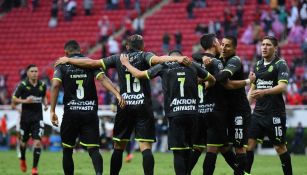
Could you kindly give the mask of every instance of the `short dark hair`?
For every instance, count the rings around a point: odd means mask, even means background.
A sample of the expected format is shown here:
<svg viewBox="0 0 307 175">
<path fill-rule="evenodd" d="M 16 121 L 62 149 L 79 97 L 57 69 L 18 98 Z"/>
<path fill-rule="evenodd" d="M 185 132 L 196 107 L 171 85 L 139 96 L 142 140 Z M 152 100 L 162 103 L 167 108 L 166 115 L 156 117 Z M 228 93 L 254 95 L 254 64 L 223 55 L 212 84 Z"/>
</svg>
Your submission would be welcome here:
<svg viewBox="0 0 307 175">
<path fill-rule="evenodd" d="M 266 39 L 270 40 L 271 42 L 274 46 L 275 47 L 279 46 L 278 45 L 278 41 L 277 38 L 276 38 L 273 36 L 265 36 L 262 40 L 262 41 Z"/>
<path fill-rule="evenodd" d="M 224 38 L 230 40 L 231 40 L 232 44 L 236 49 L 237 45 L 237 38 L 231 35 L 227 35 L 229 36 L 225 36 Z"/>
<path fill-rule="evenodd" d="M 79 45 L 77 41 L 73 40 L 69 40 L 69 41 L 65 43 L 64 47 L 64 51 L 65 50 L 69 52 L 80 52 L 80 50 L 81 50 Z"/>
<path fill-rule="evenodd" d="M 215 39 L 216 37 L 217 36 L 213 33 L 207 33 L 209 34 L 204 34 L 200 39 L 200 43 L 203 49 L 206 50 L 212 47 Z"/>
<path fill-rule="evenodd" d="M 180 55 L 183 55 L 181 51 L 179 50 L 174 50 L 170 51 L 168 55 L 170 56 L 171 54 L 176 53 Z"/>
<path fill-rule="evenodd" d="M 28 70 L 31 69 L 33 67 L 37 67 L 37 65 L 33 64 L 29 64 L 26 68 L 26 72 L 30 71 Z"/>
<path fill-rule="evenodd" d="M 137 34 L 133 34 L 135 35 L 132 35 L 127 38 L 127 42 L 126 45 L 129 46 L 129 49 L 140 50 L 142 50 L 144 47 L 144 41 L 142 36 Z"/>
</svg>

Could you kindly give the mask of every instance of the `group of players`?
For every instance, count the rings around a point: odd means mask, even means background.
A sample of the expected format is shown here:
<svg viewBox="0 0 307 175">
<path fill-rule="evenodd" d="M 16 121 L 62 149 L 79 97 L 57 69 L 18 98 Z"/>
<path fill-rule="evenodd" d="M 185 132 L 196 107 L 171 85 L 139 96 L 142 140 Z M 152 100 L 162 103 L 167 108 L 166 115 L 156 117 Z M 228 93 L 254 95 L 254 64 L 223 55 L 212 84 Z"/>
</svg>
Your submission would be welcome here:
<svg viewBox="0 0 307 175">
<path fill-rule="evenodd" d="M 200 43 L 205 52 L 192 55 L 193 61 L 184 56 L 178 51 L 171 51 L 168 56 L 157 56 L 150 52 L 145 52 L 143 38 L 139 35 L 132 35 L 127 40 L 127 54 L 115 55 L 99 60 L 92 60 L 81 55 L 79 44 L 75 41 L 68 41 L 64 47 L 66 56 L 57 60 L 51 90 L 51 104 L 50 115 L 52 124 L 56 126 L 59 124 L 55 109 L 59 89 L 63 85 L 64 93 L 64 116 L 60 127 L 63 149 L 63 167 L 65 175 L 72 175 L 74 171 L 74 165 L 72 157 L 73 149 L 78 136 L 81 145 L 86 146 L 93 163 L 96 175 L 101 175 L 103 171 L 102 158 L 99 152 L 99 132 L 97 110 L 97 96 L 94 78 L 100 81 L 103 86 L 114 94 L 118 101 L 118 106 L 113 133 L 114 147 L 110 163 L 110 175 L 118 175 L 121 169 L 123 153 L 131 134 L 135 131 L 135 138 L 139 143 L 143 158 L 143 169 L 145 175 L 154 175 L 154 157 L 151 150 L 155 137 L 154 118 L 152 108 L 150 84 L 150 79 L 160 76 L 162 80 L 165 114 L 168 119 L 168 145 L 174 156 L 174 170 L 177 175 L 189 175 L 206 146 L 206 154 L 203 166 L 203 175 L 213 174 L 218 153 L 221 153 L 236 175 L 250 174 L 254 157 L 253 150 L 260 139 L 267 135 L 272 142 L 280 158 L 284 174 L 292 175 L 291 159 L 285 145 L 286 122 L 285 107 L 282 95 L 286 88 L 289 76 L 289 72 L 286 62 L 277 56 L 278 42 L 276 38 L 269 36 L 263 38 L 261 47 L 262 57 L 255 65 L 254 73 L 250 73 L 248 79 L 244 79 L 243 65 L 236 53 L 237 39 L 230 36 L 223 37 L 221 44 L 214 34 L 205 34 L 200 39 Z M 33 103 L 41 103 L 44 96 L 45 86 L 39 81 L 32 82 L 31 71 L 35 66 L 27 69 L 28 79 L 20 84 L 15 93 L 13 100 L 14 104 L 22 103 L 21 136 L 21 168 L 25 172 L 25 144 L 31 131 L 32 137 L 38 141 L 41 135 L 41 116 L 34 119 L 30 113 Z M 114 68 L 118 71 L 119 91 L 103 73 L 110 68 Z M 34 152 L 34 160 L 32 172 L 36 170 L 39 154 Z M 253 100 L 257 100 L 252 116 L 250 104 Z M 36 91 L 41 99 L 36 102 L 32 101 Z M 250 93 L 246 95 L 245 86 L 251 84 Z M 28 122 L 30 118 L 37 124 L 32 124 Z"/>
</svg>

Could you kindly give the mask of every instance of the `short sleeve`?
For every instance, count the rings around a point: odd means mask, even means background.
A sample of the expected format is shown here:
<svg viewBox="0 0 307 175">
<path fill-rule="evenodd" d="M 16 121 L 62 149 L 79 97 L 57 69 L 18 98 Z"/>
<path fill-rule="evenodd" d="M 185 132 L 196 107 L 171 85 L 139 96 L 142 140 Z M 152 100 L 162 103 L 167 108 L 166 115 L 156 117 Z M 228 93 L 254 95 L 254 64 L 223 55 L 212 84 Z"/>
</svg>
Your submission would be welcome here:
<svg viewBox="0 0 307 175">
<path fill-rule="evenodd" d="M 210 73 L 199 65 L 197 63 L 193 62 L 191 66 L 195 67 L 197 71 L 197 76 L 203 79 L 207 79 L 209 77 Z"/>
<path fill-rule="evenodd" d="M 144 58 L 146 63 L 150 66 L 151 66 L 151 61 L 153 57 L 154 56 L 155 56 L 153 53 L 149 52 L 144 52 Z"/>
<path fill-rule="evenodd" d="M 201 53 L 194 53 L 192 56 L 193 60 L 197 62 L 202 63 L 203 61 L 202 62 L 202 57 L 205 56 Z"/>
<path fill-rule="evenodd" d="M 230 72 L 231 76 L 236 72 L 240 70 L 242 65 L 241 64 L 240 58 L 238 56 L 234 56 L 230 58 L 227 62 L 223 71 L 227 71 Z"/>
<path fill-rule="evenodd" d="M 151 79 L 156 77 L 157 76 L 161 76 L 161 75 L 163 71 L 165 66 L 163 65 L 165 64 L 158 64 L 154 66 L 147 70 L 147 75 L 148 79 Z"/>
<path fill-rule="evenodd" d="M 119 58 L 120 60 L 119 55 L 113 55 L 111 56 L 110 56 L 106 58 L 100 59 L 101 65 L 103 70 L 106 70 L 107 69 L 116 67 L 116 62 Z"/>
<path fill-rule="evenodd" d="M 94 74 L 96 78 L 96 79 L 101 75 L 105 73 L 102 69 L 96 69 L 95 71 L 94 69 Z"/>
<path fill-rule="evenodd" d="M 25 87 L 25 82 L 24 81 L 20 83 L 17 87 L 15 91 L 14 90 L 13 98 L 17 98 L 21 97 L 23 91 L 24 85 Z"/>
<path fill-rule="evenodd" d="M 278 82 L 283 82 L 288 83 L 289 77 L 289 69 L 285 61 L 284 60 L 280 60 L 282 61 L 279 61 L 278 66 Z"/>
<path fill-rule="evenodd" d="M 61 65 L 57 65 L 59 66 L 56 66 L 54 71 L 53 80 L 57 80 L 61 82 L 62 82 L 63 75 L 62 74 L 61 69 Z"/>
</svg>

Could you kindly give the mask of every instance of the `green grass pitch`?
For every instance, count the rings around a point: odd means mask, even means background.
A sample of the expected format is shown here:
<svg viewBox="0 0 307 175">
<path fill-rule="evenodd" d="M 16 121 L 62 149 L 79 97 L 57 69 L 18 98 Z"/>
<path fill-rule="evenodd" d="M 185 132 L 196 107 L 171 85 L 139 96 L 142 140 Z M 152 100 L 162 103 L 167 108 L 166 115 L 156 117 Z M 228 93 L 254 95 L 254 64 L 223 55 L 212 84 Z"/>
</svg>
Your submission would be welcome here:
<svg viewBox="0 0 307 175">
<path fill-rule="evenodd" d="M 12 151 L 7 152 L 0 152 L 0 175 L 21 175 L 30 174 L 32 163 L 32 151 L 27 151 L 27 161 L 28 169 L 27 173 L 21 173 L 19 166 L 19 162 L 17 158 L 16 152 Z M 282 175 L 282 170 L 278 156 L 264 156 L 256 155 L 254 164 L 253 166 L 252 175 Z M 40 175 L 61 175 L 63 174 L 61 162 L 62 154 L 61 152 L 54 153 L 54 152 L 43 151 L 39 165 L 39 169 Z M 175 174 L 173 168 L 173 158 L 172 153 L 154 153 L 155 161 L 155 175 L 171 175 Z M 86 152 L 78 152 L 74 153 L 75 169 L 75 175 L 91 175 L 95 173 L 90 158 Z M 123 162 L 121 173 L 121 175 L 143 175 L 142 166 L 142 158 L 140 153 L 134 153 L 134 159 L 129 163 Z M 307 156 L 292 156 L 292 162 L 294 175 L 307 175 Z M 232 171 L 219 154 L 214 175 L 231 175 Z M 109 175 L 109 167 L 111 152 L 102 152 L 104 164 L 104 175 Z M 205 156 L 201 156 L 192 174 L 198 175 L 202 174 L 202 163 Z"/>
</svg>

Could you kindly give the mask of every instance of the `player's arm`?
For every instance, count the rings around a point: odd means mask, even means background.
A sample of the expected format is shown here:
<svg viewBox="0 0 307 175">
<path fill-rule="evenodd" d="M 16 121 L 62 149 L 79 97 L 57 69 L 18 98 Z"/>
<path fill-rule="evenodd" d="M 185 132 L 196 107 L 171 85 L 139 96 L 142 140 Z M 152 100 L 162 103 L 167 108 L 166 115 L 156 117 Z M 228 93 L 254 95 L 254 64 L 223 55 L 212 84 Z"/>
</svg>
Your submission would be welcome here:
<svg viewBox="0 0 307 175">
<path fill-rule="evenodd" d="M 50 118 L 51 122 L 54 126 L 58 126 L 58 118 L 55 112 L 55 110 L 57 102 L 59 91 L 62 84 L 62 73 L 60 67 L 62 66 L 58 65 L 60 66 L 56 66 L 55 69 L 54 74 L 51 85 L 51 91 L 50 108 Z"/>
<path fill-rule="evenodd" d="M 159 64 L 166 62 L 177 62 L 179 63 L 187 66 L 191 64 L 191 61 L 187 58 L 189 57 L 183 56 L 157 56 L 155 55 L 150 58 L 150 65 L 154 65 Z"/>
<path fill-rule="evenodd" d="M 106 77 L 104 73 L 100 73 L 102 74 L 98 74 L 97 79 L 101 84 L 104 87 L 109 91 L 115 96 L 116 96 L 116 97 L 118 101 L 118 105 L 122 108 L 124 108 L 126 104 L 125 100 L 124 100 L 117 89 L 108 77 Z"/>
<path fill-rule="evenodd" d="M 60 58 L 56 61 L 55 66 L 62 64 L 71 64 L 81 68 L 85 68 L 94 69 L 101 68 L 102 66 L 101 60 L 95 60 L 87 58 L 83 59 L 77 59 L 65 57 L 61 57 L 63 58 Z"/>
<path fill-rule="evenodd" d="M 198 63 L 192 62 L 192 65 L 191 66 L 195 67 L 197 71 L 197 75 L 200 81 L 198 82 L 203 83 L 204 83 L 206 88 L 207 89 L 215 85 L 216 80 L 209 72 L 197 64 Z"/>
<path fill-rule="evenodd" d="M 124 65 L 126 67 L 133 76 L 139 79 L 149 79 L 149 77 L 147 73 L 147 70 L 143 71 L 141 71 L 130 64 L 129 59 L 127 55 L 121 54 L 120 59 L 120 60 L 123 66 Z"/>
<path fill-rule="evenodd" d="M 12 97 L 12 106 L 14 107 L 19 104 L 28 104 L 33 102 L 33 98 L 30 96 L 25 99 L 22 99 L 21 96 L 24 90 L 25 86 L 24 82 L 21 82 L 18 86 Z"/>
<path fill-rule="evenodd" d="M 249 77 L 248 79 L 242 80 L 229 80 L 225 83 L 223 83 L 223 86 L 227 89 L 237 89 L 245 87 L 247 85 L 249 85 L 254 82 L 256 78 L 255 73 L 251 72 L 250 71 Z"/>
<path fill-rule="evenodd" d="M 251 95 L 253 92 L 254 90 L 255 92 L 256 86 L 255 84 L 251 84 L 251 86 L 247 95 L 247 98 L 249 102 L 249 104 L 252 104 L 253 103 L 255 99 L 254 98 L 253 99 Z"/>
<path fill-rule="evenodd" d="M 217 74 L 216 77 L 217 81 L 224 83 L 226 83 L 231 76 L 241 68 L 241 62 L 239 57 L 237 56 L 235 56 L 233 57 L 228 60 L 226 65 L 224 69 Z"/>
</svg>

